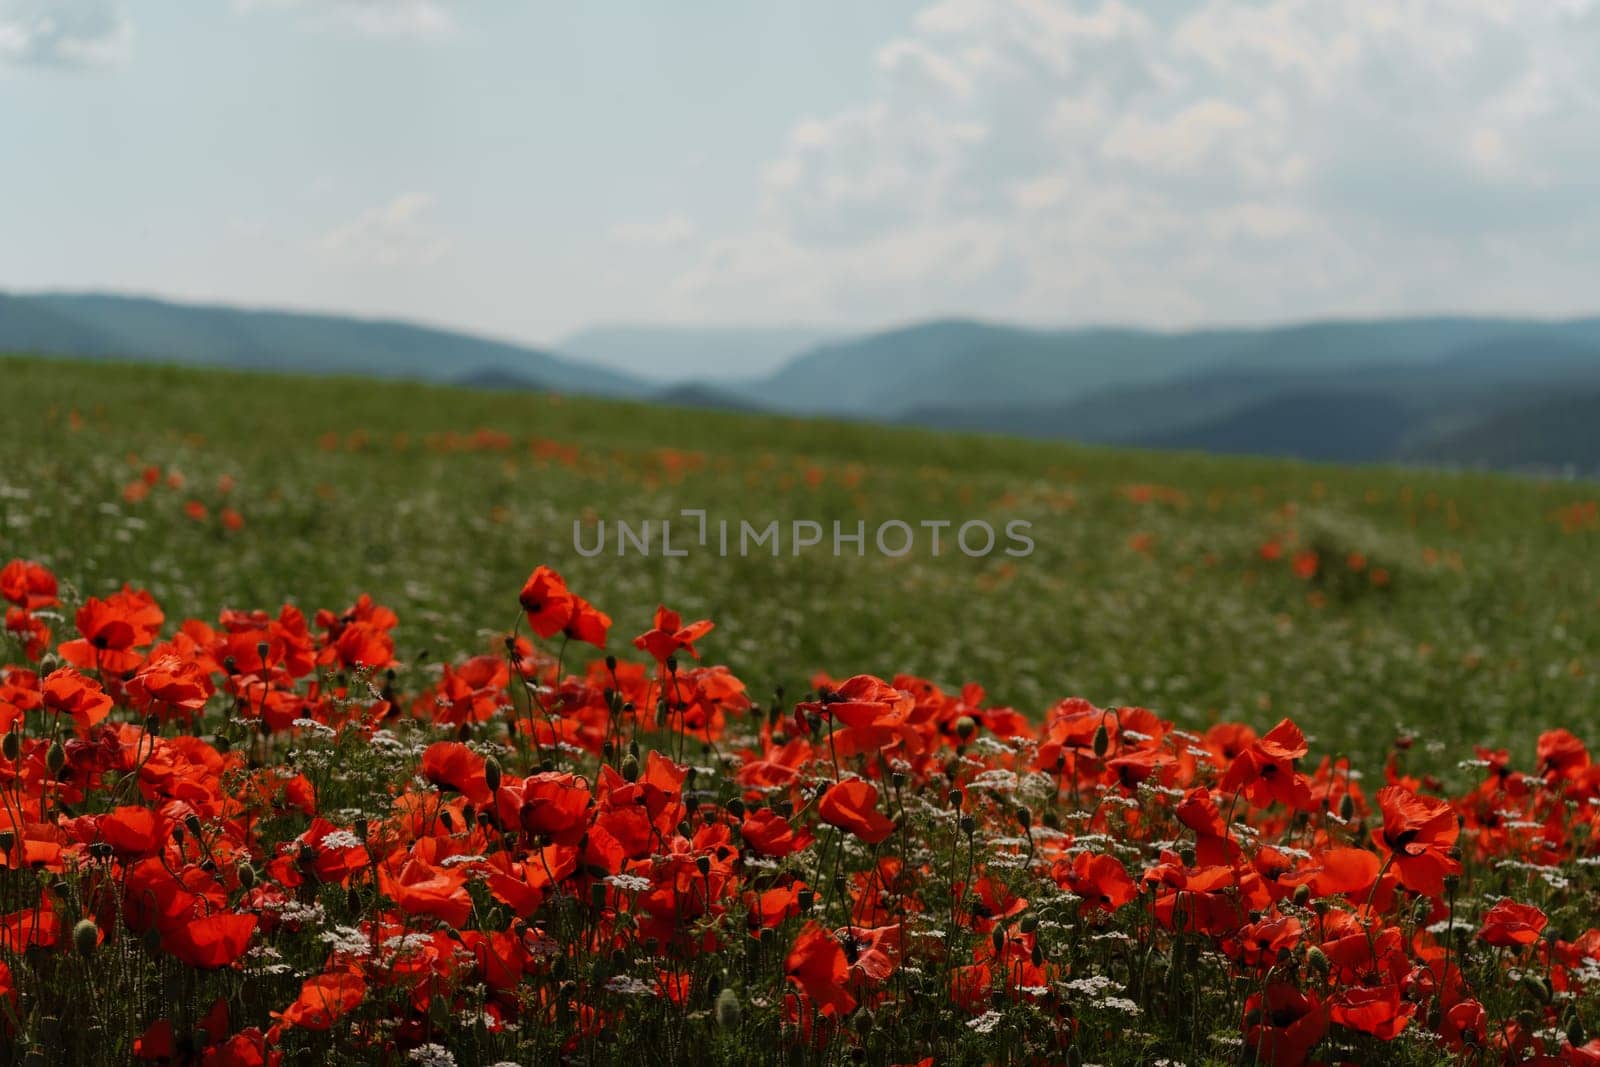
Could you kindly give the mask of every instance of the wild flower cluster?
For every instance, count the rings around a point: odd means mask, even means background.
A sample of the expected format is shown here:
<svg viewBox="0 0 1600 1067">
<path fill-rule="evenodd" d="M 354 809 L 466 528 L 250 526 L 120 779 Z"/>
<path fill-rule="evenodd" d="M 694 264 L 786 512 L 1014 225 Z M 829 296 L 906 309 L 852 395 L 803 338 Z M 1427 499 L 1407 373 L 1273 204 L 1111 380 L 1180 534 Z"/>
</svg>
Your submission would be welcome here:
<svg viewBox="0 0 1600 1067">
<path fill-rule="evenodd" d="M 1467 1062 L 1600 1063 L 1600 907 L 1600 764 L 1563 728 L 1538 735 L 1534 764 L 1520 771 L 1507 752 L 1480 750 L 1467 766 L 1478 784 L 1458 796 L 1408 773 L 1401 743 L 1372 786 L 1340 757 L 1311 758 L 1309 742 L 1288 719 L 1262 733 L 1232 722 L 1187 731 L 1145 709 L 1063 700 L 1037 719 L 913 676 L 820 678 L 800 700 L 757 703 L 728 669 L 698 663 L 713 625 L 660 608 L 629 662 L 611 655 L 569 672 L 563 658 L 573 645 L 606 647 L 612 620 L 541 566 L 521 589 L 516 626 L 492 652 L 435 667 L 396 660 L 396 614 L 364 597 L 345 611 L 231 611 L 172 627 L 150 595 L 132 588 L 77 604 L 69 634 L 55 575 L 19 559 L 0 571 L 13 664 L 0 668 L 0 1055 L 12 1062 L 136 1061 L 172 1064 L 670 1062 L 892 1063 Z"/>
</svg>

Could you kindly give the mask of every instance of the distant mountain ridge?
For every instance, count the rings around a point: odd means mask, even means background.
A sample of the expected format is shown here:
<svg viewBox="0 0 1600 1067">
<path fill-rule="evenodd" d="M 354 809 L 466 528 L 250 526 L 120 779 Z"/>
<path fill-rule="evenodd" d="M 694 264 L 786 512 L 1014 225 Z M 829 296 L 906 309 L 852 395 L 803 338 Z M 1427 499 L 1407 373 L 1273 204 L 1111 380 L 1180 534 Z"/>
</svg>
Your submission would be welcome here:
<svg viewBox="0 0 1600 1067">
<path fill-rule="evenodd" d="M 99 293 L 0 295 L 0 351 L 413 378 L 490 389 L 544 389 L 646 400 L 682 407 L 768 411 L 1132 446 L 1248 453 L 1341 461 L 1400 461 L 1600 472 L 1600 376 L 1600 317 L 1563 320 L 1442 316 L 1170 331 L 1112 327 L 1043 329 L 960 319 L 932 320 L 854 336 L 796 328 L 604 326 L 575 334 L 562 344 L 615 361 L 654 359 L 679 371 L 667 384 L 536 348 L 408 322 L 191 304 Z M 777 350 L 821 338 L 764 376 L 691 374 L 700 363 L 739 367 L 738 352 L 770 362 Z"/>
<path fill-rule="evenodd" d="M 803 327 L 767 327 L 618 324 L 587 327 L 555 343 L 554 350 L 565 356 L 619 370 L 654 382 L 683 384 L 699 380 L 724 385 L 736 382 L 754 382 L 807 351 L 837 339 L 840 331 Z"/>
<path fill-rule="evenodd" d="M 88 293 L 0 294 L 0 350 L 91 357 L 111 357 L 239 368 L 404 377 L 443 382 L 475 380 L 609 396 L 645 396 L 652 387 L 628 375 L 570 360 L 534 348 L 446 329 L 393 320 L 183 303 L 144 297 Z"/>
</svg>

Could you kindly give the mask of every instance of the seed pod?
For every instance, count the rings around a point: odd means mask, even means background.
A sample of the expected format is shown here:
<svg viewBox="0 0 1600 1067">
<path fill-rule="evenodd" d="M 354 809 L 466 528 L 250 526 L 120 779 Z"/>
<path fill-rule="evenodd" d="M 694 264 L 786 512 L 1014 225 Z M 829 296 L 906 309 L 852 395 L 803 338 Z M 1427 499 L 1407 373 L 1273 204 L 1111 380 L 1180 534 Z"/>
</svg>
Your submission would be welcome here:
<svg viewBox="0 0 1600 1067">
<path fill-rule="evenodd" d="M 86 959 L 91 956 L 98 946 L 100 931 L 92 919 L 84 918 L 75 925 L 72 932 L 72 939 L 74 947 L 78 954 Z"/>
<path fill-rule="evenodd" d="M 962 832 L 970 837 L 975 833 L 976 825 L 976 821 L 972 815 L 962 815 L 959 825 Z"/>
<path fill-rule="evenodd" d="M 737 996 L 732 988 L 723 988 L 717 997 L 715 1007 L 715 1017 L 718 1026 L 726 1030 L 731 1030 L 738 1026 L 741 1014 L 741 1007 Z"/>
</svg>

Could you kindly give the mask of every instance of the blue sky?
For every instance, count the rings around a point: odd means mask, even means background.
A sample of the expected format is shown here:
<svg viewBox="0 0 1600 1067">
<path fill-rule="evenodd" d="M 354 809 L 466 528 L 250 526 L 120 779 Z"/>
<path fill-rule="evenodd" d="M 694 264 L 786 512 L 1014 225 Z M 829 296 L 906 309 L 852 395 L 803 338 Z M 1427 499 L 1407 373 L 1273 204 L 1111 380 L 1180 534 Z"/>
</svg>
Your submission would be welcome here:
<svg viewBox="0 0 1600 1067">
<path fill-rule="evenodd" d="M 413 0 L 0 0 L 0 288 L 111 288 L 209 300 L 402 315 L 546 344 L 586 324 L 623 321 L 874 326 L 945 313 L 1046 323 L 1126 322 L 1165 325 L 1454 310 L 1555 315 L 1600 309 L 1600 0 L 1084 0 L 917 0 L 564 4 Z"/>
</svg>

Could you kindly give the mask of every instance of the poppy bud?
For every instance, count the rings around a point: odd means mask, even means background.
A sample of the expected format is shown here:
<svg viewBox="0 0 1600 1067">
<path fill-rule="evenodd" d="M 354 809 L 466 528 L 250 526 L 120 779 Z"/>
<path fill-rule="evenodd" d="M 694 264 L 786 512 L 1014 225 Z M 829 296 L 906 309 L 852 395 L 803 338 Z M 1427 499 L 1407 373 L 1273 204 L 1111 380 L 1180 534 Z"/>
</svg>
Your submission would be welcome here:
<svg viewBox="0 0 1600 1067">
<path fill-rule="evenodd" d="M 247 862 L 241 862 L 237 868 L 237 875 L 240 886 L 247 890 L 253 888 L 257 879 L 257 875 L 253 866 Z"/>
<path fill-rule="evenodd" d="M 1572 1011 L 1566 1031 L 1566 1036 L 1568 1041 L 1574 1049 L 1581 1049 L 1587 1042 L 1587 1036 L 1581 1020 L 1576 1011 Z"/>
<path fill-rule="evenodd" d="M 797 896 L 797 903 L 802 913 L 810 913 L 815 900 L 815 892 L 808 888 L 800 890 Z"/>
<path fill-rule="evenodd" d="M 72 939 L 74 947 L 81 957 L 87 958 L 92 955 L 99 943 L 99 930 L 93 920 L 86 918 L 79 921 L 74 927 L 72 933 Z"/>
<path fill-rule="evenodd" d="M 46 765 L 51 777 L 57 776 L 65 764 L 65 749 L 59 741 L 53 741 L 46 752 Z"/>
<path fill-rule="evenodd" d="M 1109 734 L 1103 720 L 1097 727 L 1093 735 L 1092 743 L 1094 756 L 1098 759 L 1105 756 L 1109 748 Z"/>
<path fill-rule="evenodd" d="M 718 1026 L 724 1029 L 732 1029 L 738 1026 L 740 1020 L 741 1008 L 737 995 L 732 988 L 725 988 L 718 994 L 715 1006 L 715 1018 Z"/>
<path fill-rule="evenodd" d="M 1186 846 L 1180 850 L 1179 857 L 1184 866 L 1189 867 L 1194 867 L 1196 860 L 1196 852 L 1192 846 Z"/>
<path fill-rule="evenodd" d="M 1310 898 L 1310 889 L 1309 884 L 1303 883 L 1295 887 L 1293 898 L 1295 904 L 1303 907 Z"/>
<path fill-rule="evenodd" d="M 977 723 L 971 716 L 964 715 L 955 720 L 955 731 L 959 739 L 964 743 L 970 740 L 977 731 Z"/>
<path fill-rule="evenodd" d="M 604 882 L 597 881 L 590 884 L 589 894 L 591 906 L 597 911 L 605 907 L 607 887 Z"/>
<path fill-rule="evenodd" d="M 617 668 L 617 660 L 614 654 L 608 654 L 605 658 L 605 664 L 608 672 L 614 673 Z"/>
<path fill-rule="evenodd" d="M 1043 822 L 1046 827 L 1052 829 L 1058 829 L 1060 824 L 1060 820 L 1058 815 L 1054 809 L 1046 809 L 1043 818 Z"/>
<path fill-rule="evenodd" d="M 1523 977 L 1521 985 L 1541 1002 L 1546 1004 L 1550 1003 L 1552 996 L 1551 989 L 1541 975 L 1528 974 Z"/>
<path fill-rule="evenodd" d="M 1005 929 L 1001 926 L 997 925 L 992 931 L 991 938 L 994 951 L 997 955 L 1004 951 L 1006 940 L 1006 934 Z"/>
<path fill-rule="evenodd" d="M 265 662 L 270 654 L 270 647 L 267 642 L 263 641 L 257 643 L 256 650 L 258 658 Z"/>
<path fill-rule="evenodd" d="M 742 818 L 745 812 L 745 806 L 742 800 L 738 798 L 734 798 L 729 800 L 725 807 L 730 816 L 737 819 Z"/>
<path fill-rule="evenodd" d="M 486 760 L 484 769 L 486 785 L 491 793 L 497 793 L 502 780 L 502 769 L 497 759 L 490 755 Z"/>
<path fill-rule="evenodd" d="M 16 761 L 20 755 L 20 733 L 15 730 L 11 730 L 6 733 L 2 742 L 3 748 L 0 748 L 7 760 Z"/>
<path fill-rule="evenodd" d="M 439 812 L 439 820 L 447 832 L 453 833 L 455 829 L 455 820 L 449 808 L 441 808 Z"/>
<path fill-rule="evenodd" d="M 1041 946 L 1036 942 L 1032 948 L 1030 955 L 1030 960 L 1034 967 L 1042 966 L 1044 958 Z"/>
<path fill-rule="evenodd" d="M 1037 917 L 1031 914 L 1023 916 L 1018 924 L 1019 931 L 1024 934 L 1031 934 L 1037 929 L 1038 923 Z"/>
<path fill-rule="evenodd" d="M 1024 806 L 1019 806 L 1016 811 L 1016 817 L 1019 824 L 1025 832 L 1031 828 L 1032 820 L 1031 810 Z"/>
<path fill-rule="evenodd" d="M 1341 798 L 1340 807 L 1340 816 L 1342 820 L 1348 822 L 1354 817 L 1355 811 L 1355 803 L 1351 794 L 1347 793 Z"/>
<path fill-rule="evenodd" d="M 630 783 L 636 782 L 640 773 L 639 761 L 635 755 L 631 754 L 622 760 L 621 771 L 624 780 Z"/>
<path fill-rule="evenodd" d="M 665 661 L 665 666 L 668 674 L 677 674 L 677 661 L 675 656 L 669 656 Z"/>
<path fill-rule="evenodd" d="M 185 827 L 191 835 L 198 839 L 202 836 L 202 826 L 200 820 L 197 815 L 191 813 L 185 817 L 184 822 Z"/>
<path fill-rule="evenodd" d="M 48 652 L 42 657 L 39 663 L 39 669 L 38 673 L 41 678 L 52 673 L 60 667 L 61 663 L 59 656 L 52 652 Z"/>
</svg>

